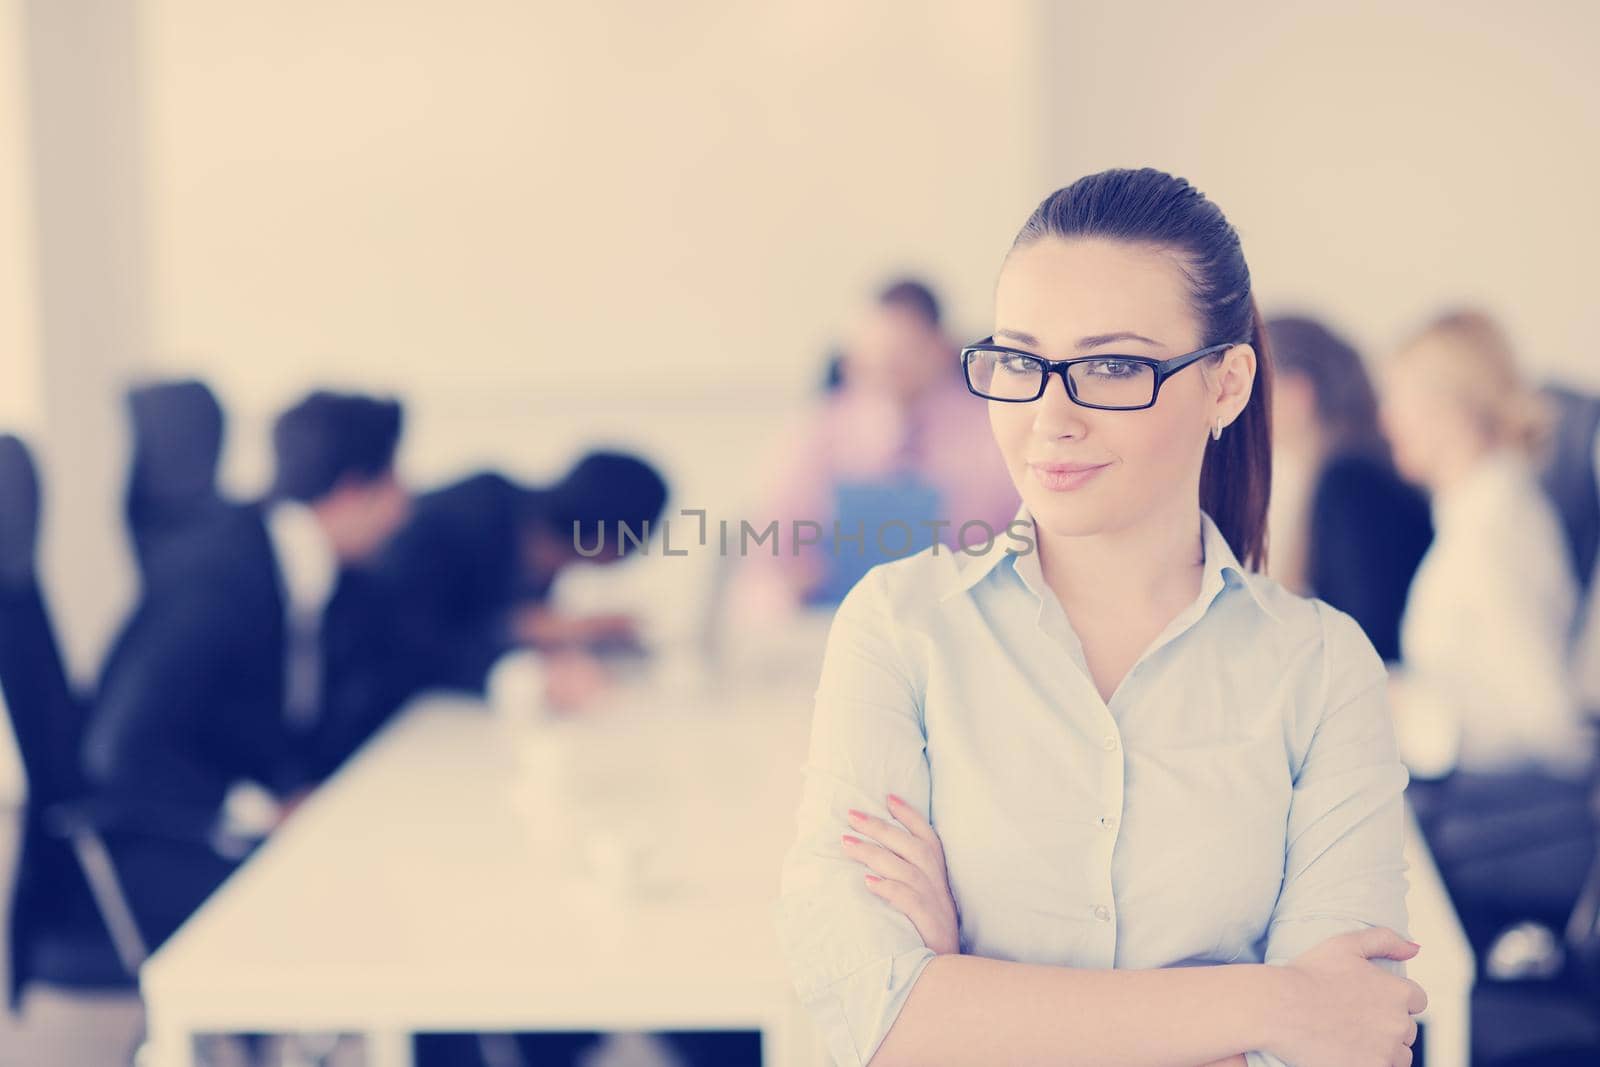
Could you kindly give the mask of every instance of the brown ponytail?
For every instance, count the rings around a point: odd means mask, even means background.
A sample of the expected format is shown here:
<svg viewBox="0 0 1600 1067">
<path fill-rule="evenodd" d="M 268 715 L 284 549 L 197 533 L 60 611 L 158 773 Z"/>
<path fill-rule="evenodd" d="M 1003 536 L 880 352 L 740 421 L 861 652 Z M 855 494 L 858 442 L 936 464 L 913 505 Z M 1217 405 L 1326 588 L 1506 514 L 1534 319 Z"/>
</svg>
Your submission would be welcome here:
<svg viewBox="0 0 1600 1067">
<path fill-rule="evenodd" d="M 1270 338 L 1253 295 L 1250 300 L 1252 317 L 1251 342 L 1256 354 L 1256 374 L 1249 401 L 1233 423 L 1225 428 L 1220 439 L 1208 441 L 1200 478 L 1200 505 L 1213 519 L 1236 555 L 1249 569 L 1264 571 L 1267 560 L 1266 527 L 1271 481 L 1271 394 L 1275 370 Z"/>
</svg>

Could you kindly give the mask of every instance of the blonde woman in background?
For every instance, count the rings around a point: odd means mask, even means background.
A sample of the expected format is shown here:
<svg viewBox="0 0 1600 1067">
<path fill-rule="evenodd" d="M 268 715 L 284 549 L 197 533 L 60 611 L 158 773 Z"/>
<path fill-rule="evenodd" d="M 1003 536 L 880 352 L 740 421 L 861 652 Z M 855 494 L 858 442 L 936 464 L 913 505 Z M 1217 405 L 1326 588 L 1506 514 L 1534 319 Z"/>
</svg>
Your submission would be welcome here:
<svg viewBox="0 0 1600 1067">
<path fill-rule="evenodd" d="M 1436 534 L 1413 579 L 1401 628 L 1402 670 L 1393 681 L 1402 756 L 1416 777 L 1437 777 L 1453 768 L 1489 772 L 1536 769 L 1567 777 L 1583 774 L 1593 749 L 1573 684 L 1569 659 L 1576 620 L 1577 588 L 1558 517 L 1540 486 L 1530 457 L 1549 419 L 1541 400 L 1522 382 L 1511 347 L 1500 327 L 1482 311 L 1466 310 L 1440 316 L 1406 344 L 1383 367 L 1382 419 L 1399 473 L 1428 492 Z"/>
<path fill-rule="evenodd" d="M 1399 472 L 1429 493 L 1436 535 L 1412 583 L 1400 632 L 1402 668 L 1391 675 L 1391 697 L 1401 749 L 1414 778 L 1408 791 L 1469 934 L 1494 971 L 1493 939 L 1501 929 L 1528 918 L 1558 929 L 1570 913 L 1595 850 L 1587 783 L 1597 750 L 1570 672 L 1578 588 L 1556 512 L 1538 483 L 1531 455 L 1548 426 L 1543 402 L 1521 379 L 1511 345 L 1500 327 L 1480 310 L 1461 310 L 1440 316 L 1402 347 L 1383 367 L 1381 415 Z"/>
</svg>

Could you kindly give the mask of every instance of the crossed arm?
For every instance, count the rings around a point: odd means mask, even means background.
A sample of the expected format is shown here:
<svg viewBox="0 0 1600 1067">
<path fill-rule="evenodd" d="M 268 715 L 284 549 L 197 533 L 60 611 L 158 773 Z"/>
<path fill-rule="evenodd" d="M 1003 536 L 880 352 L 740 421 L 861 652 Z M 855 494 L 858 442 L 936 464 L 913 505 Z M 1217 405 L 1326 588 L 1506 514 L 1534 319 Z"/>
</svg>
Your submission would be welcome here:
<svg viewBox="0 0 1600 1067">
<path fill-rule="evenodd" d="M 852 834 L 842 835 L 844 852 L 863 863 L 867 888 L 910 920 L 934 956 L 925 964 L 894 1023 L 870 1061 L 874 1064 L 962 1064 L 1002 1055 L 1006 1062 L 1193 1066 L 1203 1056 L 1208 1067 L 1284 1062 L 1257 1049 L 1292 1049 L 1297 1062 L 1408 1064 L 1417 1026 L 1408 1016 L 1426 1003 L 1413 983 L 1381 975 L 1367 960 L 1409 958 L 1418 947 L 1384 928 L 1367 929 L 1327 940 L 1286 967 L 1235 965 L 1198 968 L 1099 971 L 1015 963 L 959 955 L 958 921 L 938 835 L 915 808 L 892 795 L 887 799 L 892 821 L 851 810 Z"/>
</svg>

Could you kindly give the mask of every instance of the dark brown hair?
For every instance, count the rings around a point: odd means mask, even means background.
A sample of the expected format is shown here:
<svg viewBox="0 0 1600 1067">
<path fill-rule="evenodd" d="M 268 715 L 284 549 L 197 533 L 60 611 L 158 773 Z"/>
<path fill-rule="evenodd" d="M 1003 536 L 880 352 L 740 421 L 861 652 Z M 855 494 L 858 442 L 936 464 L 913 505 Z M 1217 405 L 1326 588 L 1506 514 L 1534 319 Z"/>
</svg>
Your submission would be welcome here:
<svg viewBox="0 0 1600 1067">
<path fill-rule="evenodd" d="M 270 498 L 313 503 L 330 493 L 347 477 L 363 482 L 375 480 L 392 470 L 403 423 L 403 410 L 398 400 L 319 390 L 311 393 L 275 420 L 272 436 L 277 470 Z"/>
<path fill-rule="evenodd" d="M 929 285 L 919 279 L 907 277 L 894 280 L 881 288 L 877 296 L 877 301 L 881 306 L 903 308 L 912 312 L 922 319 L 927 326 L 937 328 L 941 321 L 941 309 L 938 299 Z"/>
<path fill-rule="evenodd" d="M 1314 317 L 1303 315 L 1286 315 L 1269 318 L 1267 325 L 1278 373 L 1303 375 L 1311 387 L 1317 419 L 1330 443 L 1330 453 L 1354 452 L 1388 461 L 1388 449 L 1380 429 L 1376 394 L 1362 357 L 1345 338 Z"/>
<path fill-rule="evenodd" d="M 1256 376 L 1248 404 L 1220 439 L 1207 442 L 1199 486 L 1200 505 L 1214 520 L 1237 557 L 1248 567 L 1260 571 L 1266 562 L 1266 519 L 1271 479 L 1270 407 L 1273 363 L 1270 344 L 1254 295 L 1238 235 L 1217 206 L 1183 179 L 1152 168 L 1108 170 L 1081 178 L 1047 196 L 1023 225 L 1013 244 L 1013 250 L 1047 237 L 1072 238 L 1097 237 L 1160 247 L 1175 252 L 1189 282 L 1191 300 L 1201 322 L 1201 346 L 1229 343 L 1250 343 L 1256 352 Z M 1215 367 L 1225 353 L 1217 353 L 1204 364 Z"/>
</svg>

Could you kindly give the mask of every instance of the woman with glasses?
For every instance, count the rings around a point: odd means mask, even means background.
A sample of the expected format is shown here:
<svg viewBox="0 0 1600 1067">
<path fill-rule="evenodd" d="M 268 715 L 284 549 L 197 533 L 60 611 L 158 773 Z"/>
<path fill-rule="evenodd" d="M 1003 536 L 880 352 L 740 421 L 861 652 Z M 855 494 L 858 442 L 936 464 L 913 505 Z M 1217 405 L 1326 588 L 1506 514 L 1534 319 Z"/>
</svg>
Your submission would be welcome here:
<svg viewBox="0 0 1600 1067">
<path fill-rule="evenodd" d="M 1269 480 L 1270 357 L 1237 234 L 1217 208 L 1184 180 L 1146 168 L 1096 173 L 1048 196 L 1023 226 L 999 272 L 993 335 L 960 353 L 969 391 L 981 402 L 1022 504 L 1010 526 L 969 550 L 932 549 L 875 567 L 839 605 L 822 666 L 795 840 L 785 860 L 776 919 L 797 988 L 838 1064 L 1409 1064 L 1424 993 L 1399 972 L 1418 947 L 1404 938 L 1403 786 L 1380 658 L 1353 617 L 1260 576 Z"/>
</svg>

